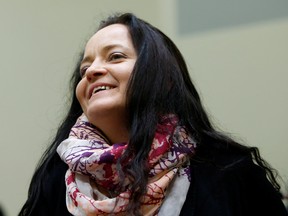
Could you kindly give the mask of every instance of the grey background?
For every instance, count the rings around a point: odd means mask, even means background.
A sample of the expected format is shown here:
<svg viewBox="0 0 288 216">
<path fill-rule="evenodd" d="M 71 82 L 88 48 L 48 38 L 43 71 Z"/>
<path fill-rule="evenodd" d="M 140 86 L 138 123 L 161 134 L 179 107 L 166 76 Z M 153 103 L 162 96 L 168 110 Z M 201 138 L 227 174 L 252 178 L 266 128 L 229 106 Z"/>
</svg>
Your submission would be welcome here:
<svg viewBox="0 0 288 216">
<path fill-rule="evenodd" d="M 191 34 L 215 29 L 231 27 L 252 23 L 288 17 L 288 0 L 179 0 L 177 3 L 177 29 L 180 34 Z"/>
</svg>

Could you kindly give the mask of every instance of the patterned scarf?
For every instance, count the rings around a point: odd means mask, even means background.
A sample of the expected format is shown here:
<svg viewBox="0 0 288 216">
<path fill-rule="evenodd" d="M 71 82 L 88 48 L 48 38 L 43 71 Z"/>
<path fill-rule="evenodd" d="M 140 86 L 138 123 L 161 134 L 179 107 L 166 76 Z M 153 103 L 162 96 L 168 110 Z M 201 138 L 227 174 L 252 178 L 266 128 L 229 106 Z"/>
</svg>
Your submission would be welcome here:
<svg viewBox="0 0 288 216">
<path fill-rule="evenodd" d="M 127 147 L 128 143 L 118 143 L 111 145 L 103 135 L 83 115 L 78 118 L 76 123 L 72 128 L 68 139 L 64 140 L 57 149 L 57 151 L 63 161 L 68 164 L 69 168 L 65 177 L 67 191 L 66 202 L 69 212 L 78 216 L 88 216 L 124 215 L 127 206 L 129 202 L 130 192 L 130 179 L 126 178 L 124 182 L 124 189 L 121 191 L 115 191 L 118 187 L 120 183 L 119 176 L 116 165 L 118 160 L 124 152 Z M 140 201 L 141 205 L 141 213 L 146 216 L 163 215 L 179 215 L 185 200 L 190 183 L 190 178 L 189 159 L 195 152 L 196 145 L 194 141 L 188 134 L 184 127 L 178 125 L 178 118 L 174 115 L 170 114 L 161 118 L 160 122 L 158 123 L 147 161 L 150 169 L 146 193 Z M 104 193 L 100 188 L 105 188 L 110 194 Z"/>
</svg>

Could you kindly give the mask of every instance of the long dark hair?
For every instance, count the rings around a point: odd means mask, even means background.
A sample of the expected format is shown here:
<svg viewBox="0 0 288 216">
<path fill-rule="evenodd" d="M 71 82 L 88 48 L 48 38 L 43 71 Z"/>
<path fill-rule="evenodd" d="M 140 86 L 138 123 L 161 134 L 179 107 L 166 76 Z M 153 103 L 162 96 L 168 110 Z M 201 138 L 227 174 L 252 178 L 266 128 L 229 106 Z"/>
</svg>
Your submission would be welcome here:
<svg viewBox="0 0 288 216">
<path fill-rule="evenodd" d="M 220 150 L 225 149 L 237 150 L 253 157 L 257 164 L 264 169 L 275 188 L 280 189 L 272 171 L 264 160 L 260 156 L 257 147 L 248 147 L 238 143 L 224 134 L 219 132 L 213 127 L 201 102 L 201 100 L 193 84 L 183 57 L 176 46 L 163 32 L 146 22 L 129 13 L 126 13 L 109 17 L 100 23 L 99 29 L 103 28 L 112 24 L 123 24 L 128 27 L 134 47 L 137 53 L 137 60 L 130 78 L 127 93 L 127 107 L 128 125 L 130 136 L 128 147 L 118 164 L 120 177 L 124 178 L 124 173 L 129 176 L 132 180 L 131 188 L 132 192 L 127 212 L 132 215 L 142 215 L 139 211 L 141 197 L 146 191 L 146 187 L 148 179 L 148 170 L 146 161 L 154 135 L 159 116 L 169 113 L 174 113 L 179 117 L 180 123 L 186 127 L 198 144 L 198 152 L 192 160 L 204 161 L 213 163 L 213 156 L 209 154 L 209 149 L 212 148 Z M 32 211 L 34 202 L 40 192 L 41 185 L 45 179 L 45 170 L 50 168 L 51 163 L 62 163 L 56 152 L 57 145 L 67 137 L 71 128 L 82 111 L 74 93 L 73 94 L 70 109 L 67 115 L 59 129 L 54 140 L 51 145 L 42 157 L 31 182 L 28 199 L 23 208 L 28 212 Z M 77 67 L 71 80 L 73 93 L 80 79 Z"/>
</svg>

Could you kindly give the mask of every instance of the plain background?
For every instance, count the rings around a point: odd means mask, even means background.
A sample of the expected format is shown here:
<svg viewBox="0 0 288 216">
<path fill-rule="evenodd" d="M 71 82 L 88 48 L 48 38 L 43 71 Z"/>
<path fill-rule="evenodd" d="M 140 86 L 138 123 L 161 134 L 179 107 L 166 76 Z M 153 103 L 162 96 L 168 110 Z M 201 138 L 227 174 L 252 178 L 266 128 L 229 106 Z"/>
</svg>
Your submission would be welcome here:
<svg viewBox="0 0 288 216">
<path fill-rule="evenodd" d="M 181 35 L 178 30 L 179 20 L 179 13 L 176 0 L 148 0 L 144 1 L 122 0 L 87 0 L 83 1 L 71 0 L 54 1 L 32 0 L 0 0 L 0 24 L 1 30 L 0 50 L 1 62 L 0 66 L 1 76 L 0 81 L 1 117 L 0 135 L 1 139 L 0 164 L 1 168 L 0 187 L 0 202 L 8 216 L 16 215 L 26 199 L 29 183 L 37 162 L 54 135 L 65 111 L 68 92 L 68 81 L 80 52 L 96 27 L 99 20 L 116 11 L 124 11 L 133 12 L 140 17 L 158 27 L 172 39 L 183 53 L 191 72 L 191 76 L 213 121 L 221 130 L 229 132 L 232 136 L 247 144 L 259 147 L 264 158 L 279 171 L 283 178 L 287 183 L 288 171 L 287 111 L 288 106 L 288 18 L 266 20 L 223 28 L 218 28 Z"/>
</svg>

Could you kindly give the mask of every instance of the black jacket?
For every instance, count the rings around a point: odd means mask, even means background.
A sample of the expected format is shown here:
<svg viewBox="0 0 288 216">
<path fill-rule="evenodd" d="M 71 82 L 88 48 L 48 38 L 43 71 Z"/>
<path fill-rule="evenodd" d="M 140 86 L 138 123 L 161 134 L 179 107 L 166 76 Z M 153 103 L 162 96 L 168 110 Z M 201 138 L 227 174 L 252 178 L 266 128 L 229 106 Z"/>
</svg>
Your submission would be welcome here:
<svg viewBox="0 0 288 216">
<path fill-rule="evenodd" d="M 250 155 L 227 152 L 222 151 L 220 152 L 215 151 L 214 156 L 214 163 L 200 162 L 191 161 L 191 183 L 186 200 L 181 212 L 181 216 L 263 216 L 267 215 L 276 216 L 286 216 L 288 215 L 282 202 L 280 195 L 273 187 L 267 179 L 264 171 L 258 166 L 253 163 Z M 46 183 L 43 187 L 34 212 L 31 216 L 66 216 L 70 215 L 66 209 L 65 198 L 65 189 L 64 176 L 67 169 L 67 165 L 61 162 L 56 165 L 51 173 L 49 173 Z"/>
<path fill-rule="evenodd" d="M 191 163 L 191 170 L 192 174 L 191 179 L 191 183 L 188 194 L 180 215 L 183 216 L 262 216 L 287 216 L 288 214 L 281 199 L 280 193 L 276 191 L 270 182 L 269 182 L 263 169 L 253 163 L 251 156 L 245 156 L 238 156 L 238 161 L 231 164 L 231 159 L 225 162 L 228 164 L 221 163 L 220 166 L 215 166 L 211 164 L 195 162 Z M 223 165 L 227 165 L 227 167 L 223 169 Z M 224 155 L 224 158 L 230 158 L 228 157 Z"/>
</svg>

